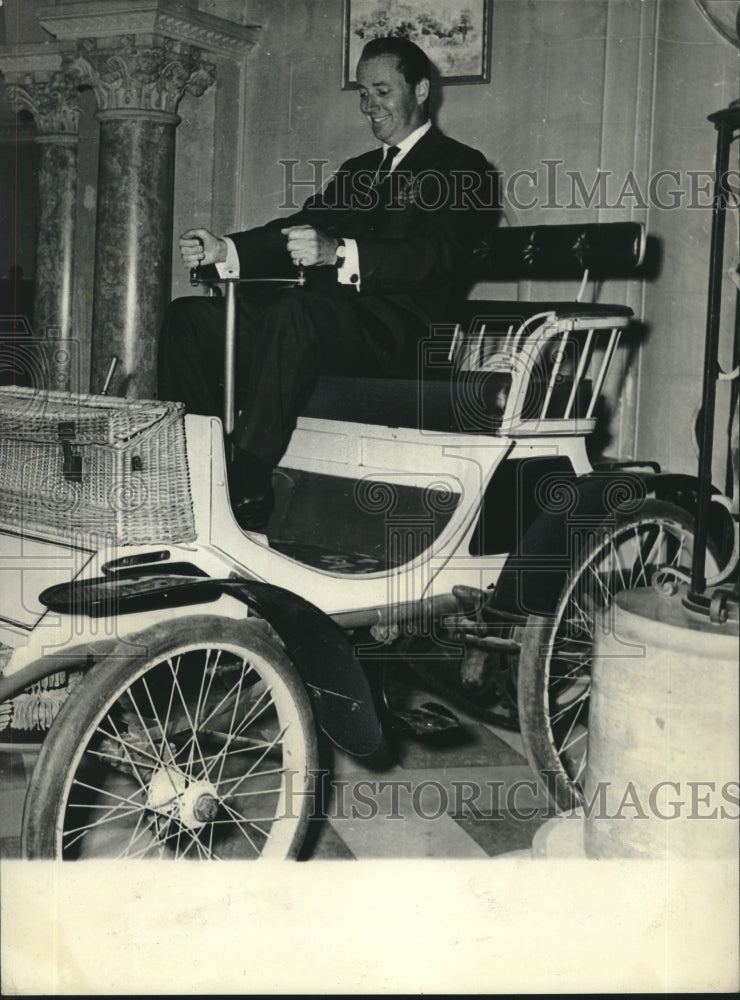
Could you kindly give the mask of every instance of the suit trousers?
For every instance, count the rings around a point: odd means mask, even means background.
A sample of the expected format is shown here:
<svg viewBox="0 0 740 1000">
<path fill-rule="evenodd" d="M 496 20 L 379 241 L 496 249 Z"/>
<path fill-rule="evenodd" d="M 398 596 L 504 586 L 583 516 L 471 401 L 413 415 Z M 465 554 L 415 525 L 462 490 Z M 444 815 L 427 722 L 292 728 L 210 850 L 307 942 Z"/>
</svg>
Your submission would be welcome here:
<svg viewBox="0 0 740 1000">
<path fill-rule="evenodd" d="M 384 375 L 395 366 L 394 336 L 366 310 L 354 289 L 326 294 L 298 287 L 270 293 L 259 292 L 237 300 L 237 321 L 235 391 L 237 415 L 231 442 L 270 466 L 276 465 L 287 447 L 298 418 L 321 375 Z M 223 415 L 223 379 L 225 300 L 219 297 L 194 296 L 175 300 L 169 306 L 162 327 L 158 357 L 160 398 L 183 402 L 190 414 Z"/>
</svg>

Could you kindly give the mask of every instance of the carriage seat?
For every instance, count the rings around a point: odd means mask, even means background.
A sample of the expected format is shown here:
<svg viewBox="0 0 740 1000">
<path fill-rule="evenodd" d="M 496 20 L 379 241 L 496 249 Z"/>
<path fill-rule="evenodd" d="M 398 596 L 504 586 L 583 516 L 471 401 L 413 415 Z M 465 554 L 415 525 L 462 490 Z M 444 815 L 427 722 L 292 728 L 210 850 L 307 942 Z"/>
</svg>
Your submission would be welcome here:
<svg viewBox="0 0 740 1000">
<path fill-rule="evenodd" d="M 461 304 L 452 320 L 433 327 L 417 353 L 419 377 L 379 378 L 360 376 L 323 376 L 301 415 L 308 417 L 463 433 L 497 433 L 506 417 L 507 433 L 514 428 L 531 429 L 532 422 L 590 418 L 621 331 L 634 315 L 628 306 L 580 301 L 588 281 L 631 276 L 645 260 L 645 231 L 642 224 L 627 222 L 501 228 L 488 235 L 474 251 L 473 281 L 580 280 L 580 288 L 572 300 L 540 301 L 469 299 Z M 517 400 L 508 401 L 516 388 Z"/>
</svg>

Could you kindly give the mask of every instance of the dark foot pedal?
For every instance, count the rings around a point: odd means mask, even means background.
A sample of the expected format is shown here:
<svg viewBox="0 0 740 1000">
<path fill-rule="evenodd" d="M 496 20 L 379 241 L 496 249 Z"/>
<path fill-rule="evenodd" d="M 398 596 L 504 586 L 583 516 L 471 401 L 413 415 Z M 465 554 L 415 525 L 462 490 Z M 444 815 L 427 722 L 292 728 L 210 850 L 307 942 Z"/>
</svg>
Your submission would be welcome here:
<svg viewBox="0 0 740 1000">
<path fill-rule="evenodd" d="M 452 592 L 462 613 L 469 616 L 474 616 L 481 608 L 486 603 L 487 597 L 486 593 L 478 588 L 465 585 L 456 585 L 452 587 Z"/>
<path fill-rule="evenodd" d="M 454 714 L 444 706 L 436 703 L 428 702 L 417 708 L 401 711 L 395 710 L 392 716 L 394 728 L 404 733 L 418 737 L 434 735 L 456 729 L 461 729 L 462 725 Z"/>
</svg>

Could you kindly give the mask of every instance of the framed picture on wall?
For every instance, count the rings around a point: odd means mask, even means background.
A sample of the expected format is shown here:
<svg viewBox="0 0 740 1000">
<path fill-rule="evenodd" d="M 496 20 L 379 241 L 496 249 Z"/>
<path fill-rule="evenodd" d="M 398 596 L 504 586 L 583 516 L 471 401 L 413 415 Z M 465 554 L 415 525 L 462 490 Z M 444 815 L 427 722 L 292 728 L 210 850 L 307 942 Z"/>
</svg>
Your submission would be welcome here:
<svg viewBox="0 0 740 1000">
<path fill-rule="evenodd" d="M 356 74 L 357 61 L 366 42 L 378 36 L 396 35 L 409 38 L 424 50 L 439 71 L 443 84 L 484 83 L 490 81 L 491 48 L 491 0 L 343 0 L 343 31 L 342 90 L 357 89 Z"/>
</svg>

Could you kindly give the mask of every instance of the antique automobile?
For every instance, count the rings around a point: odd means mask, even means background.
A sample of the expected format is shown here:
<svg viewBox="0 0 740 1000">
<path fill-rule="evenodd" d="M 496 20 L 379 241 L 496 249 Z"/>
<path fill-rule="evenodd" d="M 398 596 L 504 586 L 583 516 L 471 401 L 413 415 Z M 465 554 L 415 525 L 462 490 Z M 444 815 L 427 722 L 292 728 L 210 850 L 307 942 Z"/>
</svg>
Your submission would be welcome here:
<svg viewBox="0 0 740 1000">
<path fill-rule="evenodd" d="M 433 328 L 419 348 L 418 380 L 322 379 L 274 476 L 276 506 L 265 534 L 243 533 L 229 510 L 222 420 L 183 414 L 181 405 L 15 388 L 0 389 L 0 553 L 3 575 L 0 697 L 8 746 L 34 732 L 42 744 L 27 792 L 21 844 L 25 858 L 293 858 L 299 855 L 312 806 L 311 787 L 326 741 L 382 769 L 400 733 L 417 738 L 455 724 L 452 712 L 433 701 L 407 711 L 395 705 L 388 681 L 402 663 L 429 689 L 501 726 L 520 727 L 531 765 L 561 810 L 578 803 L 586 754 L 591 648 L 596 610 L 606 610 L 618 589 L 665 585 L 691 565 L 697 484 L 691 476 L 663 473 L 654 462 L 593 465 L 588 450 L 621 334 L 633 321 L 629 307 L 580 301 L 592 280 L 630 275 L 643 261 L 646 234 L 638 223 L 500 229 L 477 254 L 481 274 L 490 279 L 548 279 L 581 287 L 572 300 L 548 302 L 468 300 L 456 323 Z M 226 286 L 228 318 L 238 291 Z"/>
</svg>

